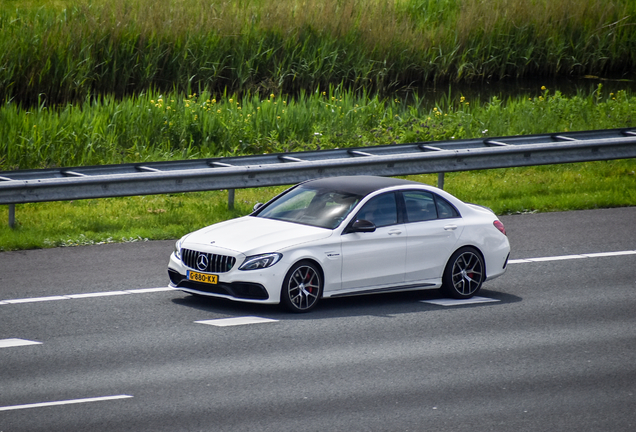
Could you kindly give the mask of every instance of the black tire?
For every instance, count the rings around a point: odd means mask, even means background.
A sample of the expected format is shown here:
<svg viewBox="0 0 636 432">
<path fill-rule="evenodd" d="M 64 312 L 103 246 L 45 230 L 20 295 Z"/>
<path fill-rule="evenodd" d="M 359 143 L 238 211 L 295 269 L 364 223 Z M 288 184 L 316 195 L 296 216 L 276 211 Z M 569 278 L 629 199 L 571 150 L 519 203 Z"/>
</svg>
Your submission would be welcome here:
<svg viewBox="0 0 636 432">
<path fill-rule="evenodd" d="M 445 269 L 442 280 L 442 292 L 447 296 L 458 299 L 465 299 L 470 298 L 478 293 L 485 279 L 485 267 L 483 259 L 480 253 L 475 249 L 471 247 L 465 247 L 456 251 L 449 260 Z"/>
<path fill-rule="evenodd" d="M 281 301 L 288 310 L 298 313 L 307 312 L 314 308 L 322 295 L 323 286 L 322 273 L 316 265 L 310 262 L 304 261 L 296 264 L 291 268 L 284 279 L 281 291 Z"/>
</svg>

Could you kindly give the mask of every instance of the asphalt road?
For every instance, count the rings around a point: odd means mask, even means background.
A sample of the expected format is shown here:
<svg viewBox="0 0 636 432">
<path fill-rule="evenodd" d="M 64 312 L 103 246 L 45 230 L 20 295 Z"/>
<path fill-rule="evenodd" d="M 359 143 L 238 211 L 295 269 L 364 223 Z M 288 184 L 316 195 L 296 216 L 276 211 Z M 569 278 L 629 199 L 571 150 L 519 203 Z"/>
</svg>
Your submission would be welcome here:
<svg viewBox="0 0 636 432">
<path fill-rule="evenodd" d="M 0 431 L 589 431 L 636 431 L 636 207 L 619 209 L 511 216 L 503 218 L 513 249 L 507 274 L 486 284 L 480 295 L 495 302 L 446 306 L 426 302 L 440 299 L 436 291 L 326 300 L 311 314 L 291 315 L 276 307 L 195 298 L 185 293 L 161 289 L 167 285 L 166 264 L 174 242 L 153 242 L 0 253 Z M 265 318 L 271 320 L 243 325 L 214 326 L 208 320 L 242 317 Z"/>
</svg>

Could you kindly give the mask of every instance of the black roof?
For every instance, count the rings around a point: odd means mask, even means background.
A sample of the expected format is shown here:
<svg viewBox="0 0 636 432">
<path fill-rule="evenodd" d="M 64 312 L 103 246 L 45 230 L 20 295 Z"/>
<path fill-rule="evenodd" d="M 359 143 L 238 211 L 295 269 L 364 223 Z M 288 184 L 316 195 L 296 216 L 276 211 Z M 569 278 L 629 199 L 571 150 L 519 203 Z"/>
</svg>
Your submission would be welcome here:
<svg viewBox="0 0 636 432">
<path fill-rule="evenodd" d="M 389 187 L 407 185 L 421 186 L 422 184 L 417 182 L 389 177 L 367 176 L 349 176 L 333 177 L 310 180 L 304 183 L 303 186 L 314 188 L 324 189 L 350 193 L 362 196 L 365 196 L 375 191 Z"/>
</svg>

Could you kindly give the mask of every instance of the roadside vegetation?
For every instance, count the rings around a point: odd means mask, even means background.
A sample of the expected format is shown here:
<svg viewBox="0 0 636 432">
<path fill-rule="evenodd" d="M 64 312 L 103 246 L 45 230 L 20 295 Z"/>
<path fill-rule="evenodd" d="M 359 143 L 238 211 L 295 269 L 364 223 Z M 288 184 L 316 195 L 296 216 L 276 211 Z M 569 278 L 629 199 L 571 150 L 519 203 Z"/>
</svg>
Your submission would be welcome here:
<svg viewBox="0 0 636 432">
<path fill-rule="evenodd" d="M 461 84 L 508 78 L 581 76 L 620 76 L 636 69 L 636 2 L 576 0 L 566 2 L 491 0 L 242 0 L 238 1 L 168 0 L 0 0 L 0 171 L 287 152 L 426 141 L 630 127 L 636 127 L 636 97 L 629 88 L 609 91 L 600 83 L 593 91 L 569 93 L 539 85 L 528 93 L 500 94 L 477 100 L 456 90 Z M 282 187 L 237 191 L 236 208 L 230 212 L 224 191 L 16 205 L 16 229 L 8 229 L 8 206 L 0 206 L 0 251 L 84 244 L 176 238 L 190 231 L 221 220 L 249 213 L 254 204 L 272 198 Z M 446 174 L 445 189 L 462 199 L 487 205 L 500 214 L 636 205 L 636 161 L 626 160 Z M 446 90 L 432 98 L 416 90 L 430 83 Z M 410 177 L 435 186 L 436 175 Z"/>
<path fill-rule="evenodd" d="M 27 110 L 9 102 L 0 107 L 0 170 L 75 166 L 242 155 L 367 146 L 425 141 L 630 127 L 636 125 L 636 97 L 624 91 L 604 93 L 600 84 L 593 94 L 568 97 L 544 87 L 537 89 L 534 95 L 511 97 L 505 100 L 495 97 L 486 102 L 472 101 L 449 90 L 444 97 L 436 101 L 421 100 L 415 94 L 404 100 L 396 97 L 382 98 L 335 88 L 300 95 L 294 98 L 272 94 L 262 98 L 257 95 L 222 95 L 215 97 L 209 93 L 187 95 L 150 93 L 118 100 L 110 97 L 80 105 L 68 104 L 53 110 L 44 105 Z"/>
<path fill-rule="evenodd" d="M 532 0 L 236 0 L 3 0 L 0 7 L 0 98 L 27 106 L 52 106 L 110 95 L 118 98 L 153 91 L 186 94 L 207 90 L 213 94 L 293 94 L 341 84 L 344 89 L 386 95 L 397 89 L 416 88 L 424 83 L 493 80 L 509 78 L 622 74 L 636 68 L 636 3 L 630 0 Z"/>
</svg>

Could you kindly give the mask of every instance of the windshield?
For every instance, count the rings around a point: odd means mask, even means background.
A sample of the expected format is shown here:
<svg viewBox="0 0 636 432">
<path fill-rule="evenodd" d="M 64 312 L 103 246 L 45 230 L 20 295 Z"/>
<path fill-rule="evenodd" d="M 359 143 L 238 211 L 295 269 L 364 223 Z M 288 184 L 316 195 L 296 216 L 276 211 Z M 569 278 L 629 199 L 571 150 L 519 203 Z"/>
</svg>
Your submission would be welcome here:
<svg viewBox="0 0 636 432">
<path fill-rule="evenodd" d="M 315 189 L 301 185 L 276 199 L 260 211 L 256 216 L 264 218 L 280 220 L 325 228 L 334 229 L 342 222 L 356 205 L 362 197 L 354 194 L 329 190 Z"/>
</svg>

